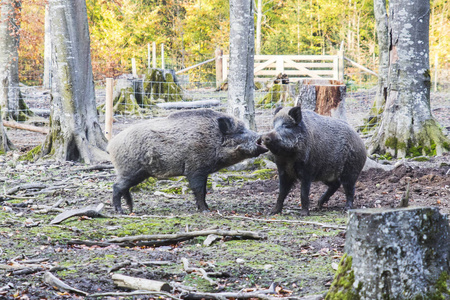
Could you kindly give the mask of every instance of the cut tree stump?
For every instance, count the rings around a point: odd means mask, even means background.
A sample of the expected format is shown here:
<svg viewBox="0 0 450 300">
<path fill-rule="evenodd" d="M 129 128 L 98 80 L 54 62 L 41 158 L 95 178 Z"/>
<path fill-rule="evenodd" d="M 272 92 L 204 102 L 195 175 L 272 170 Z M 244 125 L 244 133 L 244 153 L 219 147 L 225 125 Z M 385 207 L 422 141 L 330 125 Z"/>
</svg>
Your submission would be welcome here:
<svg viewBox="0 0 450 300">
<path fill-rule="evenodd" d="M 298 94 L 296 102 L 296 106 L 300 106 L 304 109 L 312 110 L 321 115 L 328 116 L 344 120 L 346 121 L 345 106 L 346 86 L 341 81 L 317 79 L 298 81 Z"/>
<path fill-rule="evenodd" d="M 450 244 L 450 228 L 447 216 L 440 214 L 438 208 L 423 207 L 413 208 L 379 209 L 350 210 L 346 236 L 345 250 L 346 254 L 342 260 L 326 299 L 335 299 L 337 293 L 346 294 L 351 299 L 448 299 L 450 294 L 447 285 L 449 268 Z"/>
</svg>

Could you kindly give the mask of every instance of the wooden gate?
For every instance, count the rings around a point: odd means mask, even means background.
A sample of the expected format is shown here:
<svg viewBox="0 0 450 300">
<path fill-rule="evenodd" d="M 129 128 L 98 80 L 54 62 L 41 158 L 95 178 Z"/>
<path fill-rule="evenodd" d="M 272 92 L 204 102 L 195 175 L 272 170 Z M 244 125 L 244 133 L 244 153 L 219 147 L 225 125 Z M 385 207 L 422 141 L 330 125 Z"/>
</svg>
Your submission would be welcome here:
<svg viewBox="0 0 450 300">
<path fill-rule="evenodd" d="M 305 79 L 322 79 L 343 80 L 344 68 L 344 58 L 340 55 L 259 55 L 255 55 L 254 60 L 254 81 L 266 81 L 274 78 L 281 73 L 288 75 L 290 81 L 297 81 Z M 228 74 L 228 67 L 229 55 L 223 55 L 223 79 L 226 79 Z"/>
</svg>

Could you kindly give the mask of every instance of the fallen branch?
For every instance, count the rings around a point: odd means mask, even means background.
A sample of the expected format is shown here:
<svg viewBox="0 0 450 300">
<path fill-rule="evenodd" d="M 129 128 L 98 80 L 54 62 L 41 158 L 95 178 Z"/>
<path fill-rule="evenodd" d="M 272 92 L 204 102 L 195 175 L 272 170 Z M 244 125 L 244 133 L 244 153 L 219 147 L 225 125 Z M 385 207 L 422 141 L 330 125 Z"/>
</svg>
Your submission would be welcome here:
<svg viewBox="0 0 450 300">
<path fill-rule="evenodd" d="M 246 238 L 251 239 L 266 239 L 267 235 L 263 233 L 256 232 L 235 230 L 231 231 L 221 230 L 206 230 L 202 231 L 195 231 L 182 233 L 172 234 L 143 235 L 133 236 L 124 237 L 111 239 L 106 242 L 113 243 L 130 242 L 146 240 L 155 240 L 164 239 L 168 240 L 182 238 L 192 238 L 202 236 L 207 236 L 211 234 L 219 235 L 224 236 L 230 236 Z"/>
<path fill-rule="evenodd" d="M 182 299 L 190 300 L 213 299 L 223 300 L 228 298 L 239 299 L 251 299 L 249 298 L 268 300 L 281 299 L 278 297 L 268 296 L 264 294 L 253 292 L 245 293 L 247 292 L 230 292 L 212 293 L 208 293 L 192 292 L 181 296 Z"/>
<path fill-rule="evenodd" d="M 70 240 L 67 245 L 80 245 L 93 246 L 106 247 L 114 245 L 114 246 L 125 247 L 156 247 L 170 245 L 174 244 L 191 239 L 192 238 L 184 238 L 165 240 L 158 240 L 134 242 L 127 241 L 118 243 L 104 242 L 91 241 L 81 240 Z"/>
<path fill-rule="evenodd" d="M 108 296 L 115 297 L 129 297 L 143 295 L 152 295 L 160 297 L 165 297 L 170 298 L 176 300 L 180 300 L 180 298 L 174 296 L 168 293 L 163 292 L 143 291 L 135 291 L 133 292 L 117 292 L 99 293 L 88 295 L 91 297 L 110 297 Z"/>
<path fill-rule="evenodd" d="M 90 295 L 86 292 L 79 290 L 68 285 L 49 272 L 44 273 L 44 282 L 54 287 L 55 288 L 65 291 L 73 292 L 84 296 Z"/>
<path fill-rule="evenodd" d="M 101 203 L 97 205 L 93 205 L 83 208 L 66 211 L 56 216 L 50 223 L 50 224 L 55 225 L 53 224 L 58 224 L 67 219 L 76 216 L 85 216 L 93 218 L 96 217 L 105 217 L 104 215 L 100 213 L 104 206 L 104 205 L 105 204 Z"/>
<path fill-rule="evenodd" d="M 286 220 L 268 219 L 264 219 L 254 218 L 242 216 L 222 216 L 225 218 L 237 218 L 256 221 L 262 222 L 266 222 L 270 223 L 271 222 L 292 223 L 297 223 L 311 225 L 317 226 L 325 228 L 340 229 L 345 230 L 346 228 L 345 226 L 341 226 L 337 225 L 327 224 L 316 222 L 311 221 L 293 220 Z"/>
<path fill-rule="evenodd" d="M 30 131 L 36 132 L 44 134 L 48 134 L 49 133 L 49 129 L 47 128 L 43 128 L 31 125 L 28 125 L 10 121 L 3 120 L 3 126 L 12 128 Z"/>
<path fill-rule="evenodd" d="M 189 273 L 196 272 L 200 272 L 203 278 L 208 281 L 211 285 L 218 285 L 218 283 L 212 279 L 208 277 L 208 275 L 206 271 L 202 268 L 193 268 L 189 267 L 189 261 L 185 258 L 181 258 L 185 272 Z"/>
<path fill-rule="evenodd" d="M 120 287 L 132 289 L 137 290 L 145 290 L 159 292 L 168 292 L 171 290 L 171 286 L 168 283 L 159 281 L 152 280 L 141 278 L 127 276 L 120 274 L 112 274 L 112 278 L 115 284 Z"/>
<path fill-rule="evenodd" d="M 108 273 L 119 270 L 123 268 L 131 266 L 131 267 L 146 266 L 155 266 L 169 265 L 174 263 L 170 261 L 156 261 L 132 262 L 130 261 L 128 262 L 121 263 L 108 269 Z"/>
<path fill-rule="evenodd" d="M 5 192 L 5 196 L 9 196 L 16 193 L 20 190 L 39 189 L 44 189 L 48 186 L 40 183 L 30 183 L 32 184 L 28 184 L 18 185 L 16 186 L 11 188 Z"/>
</svg>

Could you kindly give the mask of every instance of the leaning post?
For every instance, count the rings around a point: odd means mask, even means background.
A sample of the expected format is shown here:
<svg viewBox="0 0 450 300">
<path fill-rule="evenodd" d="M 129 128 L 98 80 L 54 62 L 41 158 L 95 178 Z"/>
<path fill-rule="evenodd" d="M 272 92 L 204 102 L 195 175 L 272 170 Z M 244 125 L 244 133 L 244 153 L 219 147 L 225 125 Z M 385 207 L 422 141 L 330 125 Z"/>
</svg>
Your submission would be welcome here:
<svg viewBox="0 0 450 300">
<path fill-rule="evenodd" d="M 112 136 L 113 114 L 113 91 L 114 79 L 112 78 L 107 78 L 106 81 L 106 93 L 105 114 L 105 135 L 108 140 L 110 140 Z"/>
<path fill-rule="evenodd" d="M 344 44 L 342 40 L 339 51 L 338 52 L 338 57 L 339 68 L 338 66 L 339 72 L 339 76 L 338 81 L 339 79 L 342 83 L 344 80 Z"/>
<path fill-rule="evenodd" d="M 223 51 L 219 48 L 218 47 L 215 51 L 215 55 L 216 61 L 215 59 L 216 65 L 216 88 L 219 88 L 223 81 L 223 69 L 222 71 L 223 65 L 223 60 L 222 55 L 223 57 Z"/>
</svg>

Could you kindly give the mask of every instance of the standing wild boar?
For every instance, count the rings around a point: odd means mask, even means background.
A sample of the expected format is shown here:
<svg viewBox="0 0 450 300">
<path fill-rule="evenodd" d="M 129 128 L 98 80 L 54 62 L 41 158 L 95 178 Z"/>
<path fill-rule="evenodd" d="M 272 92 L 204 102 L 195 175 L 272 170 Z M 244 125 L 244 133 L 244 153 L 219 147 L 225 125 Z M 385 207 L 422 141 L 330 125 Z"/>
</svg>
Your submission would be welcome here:
<svg viewBox="0 0 450 300">
<path fill-rule="evenodd" d="M 346 208 L 352 208 L 356 181 L 365 163 L 366 157 L 366 150 L 363 142 L 357 133 L 344 121 L 319 115 L 312 111 L 303 110 L 299 107 L 276 109 L 273 124 L 273 130 L 262 135 L 261 139 L 265 146 L 274 154 L 279 174 L 279 194 L 275 208 L 271 212 L 272 214 L 281 213 L 285 199 L 297 178 L 301 183 L 301 202 L 303 215 L 309 215 L 309 194 L 311 182 L 321 181 L 327 185 L 328 189 L 320 198 L 318 203 L 319 209 L 331 197 L 342 184 L 346 195 Z"/>
<path fill-rule="evenodd" d="M 109 142 L 108 151 L 117 174 L 117 179 L 113 186 L 113 204 L 116 211 L 122 214 L 121 199 L 123 195 L 131 213 L 133 206 L 133 202 L 129 189 L 150 177 L 163 178 L 185 175 L 195 196 L 197 206 L 200 211 L 209 210 L 205 200 L 207 178 L 209 174 L 237 163 L 247 158 L 255 157 L 267 151 L 265 147 L 257 143 L 260 137 L 256 132 L 246 129 L 243 122 L 228 115 L 208 109 L 199 109 L 197 110 L 175 112 L 165 118 L 149 120 L 130 127 L 120 133 Z"/>
</svg>

